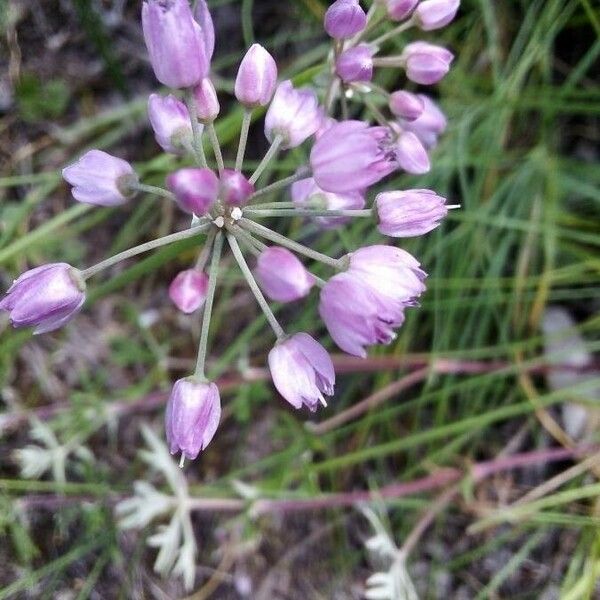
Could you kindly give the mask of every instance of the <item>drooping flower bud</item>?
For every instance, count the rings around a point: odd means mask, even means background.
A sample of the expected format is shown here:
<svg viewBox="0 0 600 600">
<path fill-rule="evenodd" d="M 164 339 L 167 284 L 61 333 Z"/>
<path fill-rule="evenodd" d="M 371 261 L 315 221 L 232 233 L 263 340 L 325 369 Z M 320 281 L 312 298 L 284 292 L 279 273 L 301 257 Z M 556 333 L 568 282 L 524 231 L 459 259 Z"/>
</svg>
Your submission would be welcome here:
<svg viewBox="0 0 600 600">
<path fill-rule="evenodd" d="M 174 278 L 169 287 L 169 297 L 177 307 L 184 313 L 189 314 L 196 311 L 204 304 L 207 295 L 208 281 L 208 276 L 203 272 L 196 269 L 189 269 L 181 272 Z"/>
<path fill-rule="evenodd" d="M 438 227 L 441 221 L 447 214 L 446 200 L 431 190 L 423 189 L 416 189 L 412 190 L 386 192 L 378 194 L 375 200 L 379 223 L 378 228 L 381 233 L 393 237 L 413 237 L 427 233 Z"/>
<path fill-rule="evenodd" d="M 400 58 L 403 60 L 407 76 L 410 80 L 423 85 L 431 85 L 440 81 L 448 72 L 454 57 L 452 53 L 443 47 L 423 42 L 413 42 L 405 47 Z"/>
<path fill-rule="evenodd" d="M 269 247 L 262 251 L 258 258 L 255 274 L 266 295 L 271 299 L 278 302 L 288 302 L 299 299 L 307 295 L 314 284 L 314 278 L 306 269 L 298 258 L 290 251 L 281 247 Z"/>
<path fill-rule="evenodd" d="M 209 63 L 213 56 L 215 44 L 215 32 L 212 17 L 207 5 L 206 0 L 195 0 L 195 6 L 194 17 L 197 23 L 199 24 L 202 31 L 202 37 L 204 44 L 206 56 L 207 56 Z"/>
<path fill-rule="evenodd" d="M 460 0 L 423 0 L 416 9 L 414 15 L 415 22 L 420 29 L 427 31 L 438 29 L 450 23 L 455 17 L 460 5 Z"/>
<path fill-rule="evenodd" d="M 220 176 L 219 198 L 225 203 L 230 206 L 241 206 L 245 205 L 248 199 L 254 192 L 255 188 L 241 172 L 230 169 L 224 169 Z"/>
<path fill-rule="evenodd" d="M 220 111 L 220 106 L 215 88 L 212 82 L 209 78 L 204 78 L 193 90 L 199 120 L 204 123 L 209 123 L 215 120 Z"/>
<path fill-rule="evenodd" d="M 148 115 L 158 144 L 167 152 L 176 154 L 182 151 L 192 141 L 192 131 L 189 113 L 186 105 L 172 95 L 164 97 L 158 94 L 150 94 L 148 102 Z"/>
<path fill-rule="evenodd" d="M 64 168 L 62 172 L 63 178 L 73 186 L 72 194 L 76 201 L 101 206 L 113 206 L 123 204 L 135 194 L 138 177 L 129 163 L 100 150 L 90 150 L 75 163 Z"/>
<path fill-rule="evenodd" d="M 342 52 L 335 64 L 336 74 L 346 83 L 371 81 L 373 74 L 373 50 L 368 44 L 361 44 L 355 47 L 350 48 Z"/>
<path fill-rule="evenodd" d="M 429 157 L 426 150 L 420 140 L 414 133 L 407 131 L 403 131 L 398 138 L 396 146 L 396 156 L 399 166 L 407 172 L 413 174 L 423 174 L 428 172 L 431 168 Z"/>
<path fill-rule="evenodd" d="M 392 113 L 404 120 L 409 121 L 413 121 L 421 116 L 424 110 L 424 102 L 420 96 L 406 91 L 398 91 L 393 93 L 392 93 L 389 99 L 389 107 Z"/>
<path fill-rule="evenodd" d="M 422 100 L 424 108 L 423 112 L 415 121 L 401 121 L 402 128 L 406 131 L 411 131 L 418 137 L 426 148 L 430 149 L 436 146 L 438 141 L 438 137 L 444 132 L 447 126 L 447 121 L 444 114 L 433 100 L 424 94 L 418 96 Z"/>
<path fill-rule="evenodd" d="M 324 26 L 325 30 L 332 38 L 339 39 L 349 38 L 364 30 L 367 21 L 366 14 L 360 6 L 358 0 L 337 0 L 327 9 L 324 20 Z"/>
<path fill-rule="evenodd" d="M 52 263 L 32 269 L 22 274 L 7 291 L 7 295 L 0 303 L 0 310 L 9 311 L 11 324 L 16 328 L 34 326 L 34 334 L 44 333 L 55 330 L 70 320 L 81 308 L 85 300 L 85 282 L 78 270 L 65 263 Z"/>
<path fill-rule="evenodd" d="M 320 404 L 327 406 L 323 395 L 333 396 L 335 381 L 335 373 L 332 361 L 328 353 L 319 343 L 306 333 L 298 333 L 283 341 L 278 342 L 270 352 L 268 358 L 269 367 L 274 384 L 279 393 L 295 408 L 299 409 L 305 404 L 313 413 Z"/>
<path fill-rule="evenodd" d="M 419 0 L 382 0 L 386 7 L 388 15 L 393 21 L 402 21 L 408 18 L 418 4 Z"/>
<path fill-rule="evenodd" d="M 265 117 L 265 135 L 271 143 L 277 135 L 283 137 L 282 148 L 291 148 L 299 146 L 310 136 L 315 133 L 321 124 L 322 118 L 315 92 L 309 88 L 303 88 L 297 89 L 293 88 L 291 81 L 287 80 L 278 85 Z"/>
<path fill-rule="evenodd" d="M 165 428 L 168 446 L 171 454 L 181 453 L 190 460 L 195 459 L 201 450 L 205 449 L 212 439 L 219 424 L 221 413 L 220 395 L 217 386 L 211 382 L 199 382 L 193 377 L 179 379 L 174 385 L 167 405 L 165 417 Z"/>
<path fill-rule="evenodd" d="M 270 102 L 274 92 L 277 80 L 277 66 L 272 56 L 265 48 L 258 44 L 253 44 L 248 50 L 243 58 L 237 73 L 234 90 L 237 100 L 249 109 L 259 106 L 265 106 Z"/>
<path fill-rule="evenodd" d="M 158 80 L 165 85 L 175 88 L 185 88 L 194 86 L 207 76 L 210 63 L 205 37 L 201 27 L 194 18 L 188 0 L 145 0 L 142 7 L 142 22 L 144 37 L 153 69 Z"/>
<path fill-rule="evenodd" d="M 182 210 L 192 214 L 200 216 L 208 212 L 217 199 L 219 187 L 219 179 L 210 169 L 204 168 L 184 168 L 176 171 L 168 176 L 166 182 L 169 189 L 175 196 L 176 201 Z"/>
</svg>

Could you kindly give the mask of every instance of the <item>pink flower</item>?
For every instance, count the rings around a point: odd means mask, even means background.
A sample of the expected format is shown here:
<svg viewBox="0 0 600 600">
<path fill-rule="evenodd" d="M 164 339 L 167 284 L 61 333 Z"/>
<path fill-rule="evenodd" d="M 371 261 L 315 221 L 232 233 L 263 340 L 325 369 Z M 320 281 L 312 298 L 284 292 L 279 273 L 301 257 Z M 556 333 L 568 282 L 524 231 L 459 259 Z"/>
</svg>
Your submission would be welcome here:
<svg viewBox="0 0 600 600">
<path fill-rule="evenodd" d="M 187 314 L 194 312 L 202 306 L 206 300 L 208 284 L 208 276 L 203 272 L 196 269 L 189 269 L 181 272 L 174 278 L 169 287 L 169 296 L 178 309 Z"/>
<path fill-rule="evenodd" d="M 405 91 L 396 91 L 390 95 L 389 102 L 389 107 L 392 113 L 403 120 L 409 121 L 413 121 L 421 116 L 424 110 L 424 103 L 422 98 L 418 95 Z"/>
<path fill-rule="evenodd" d="M 327 9 L 324 20 L 324 29 L 332 38 L 341 39 L 349 38 L 364 30 L 367 21 L 366 14 L 360 6 L 358 0 L 337 0 Z"/>
<path fill-rule="evenodd" d="M 417 135 L 409 131 L 403 131 L 398 138 L 396 146 L 396 156 L 398 163 L 402 169 L 411 174 L 422 174 L 427 173 L 430 169 L 430 161 L 426 150 Z"/>
<path fill-rule="evenodd" d="M 404 62 L 407 77 L 412 81 L 424 85 L 431 85 L 440 81 L 448 72 L 454 57 L 452 53 L 443 47 L 423 42 L 414 42 L 407 45 L 402 52 L 401 58 Z"/>
<path fill-rule="evenodd" d="M 366 188 L 384 178 L 398 167 L 397 159 L 389 130 L 384 127 L 370 127 L 367 123 L 360 121 L 345 121 L 332 125 L 315 143 L 309 156 L 314 179 L 318 186 L 324 190 L 337 193 L 350 192 Z"/>
<path fill-rule="evenodd" d="M 220 111 L 220 106 L 214 85 L 209 78 L 204 78 L 194 89 L 194 94 L 197 110 L 198 119 L 204 123 L 210 123 L 216 119 Z"/>
<path fill-rule="evenodd" d="M 290 251 L 281 247 L 269 247 L 261 252 L 258 258 L 255 274 L 266 295 L 274 301 L 283 302 L 289 302 L 306 296 L 314 284 L 314 278 L 305 268 L 298 258 Z"/>
<path fill-rule="evenodd" d="M 165 97 L 158 94 L 150 94 L 148 102 L 148 116 L 158 144 L 167 152 L 177 154 L 184 149 L 187 143 L 191 143 L 192 137 L 192 132 L 190 118 L 187 107 L 172 94 Z"/>
<path fill-rule="evenodd" d="M 460 0 L 425 0 L 419 4 L 414 13 L 414 18 L 417 25 L 421 30 L 428 31 L 438 29 L 450 23 L 455 17 L 460 5 Z"/>
<path fill-rule="evenodd" d="M 269 367 L 274 384 L 279 393 L 295 408 L 299 409 L 304 405 L 314 412 L 320 403 L 327 406 L 323 395 L 333 396 L 335 381 L 335 373 L 332 361 L 326 350 L 316 341 L 306 333 L 298 333 L 279 343 L 270 352 L 268 358 Z"/>
<path fill-rule="evenodd" d="M 255 191 L 254 185 L 250 183 L 246 177 L 241 172 L 230 169 L 224 169 L 220 176 L 219 191 L 219 198 L 225 203 L 230 206 L 241 206 L 245 205 L 248 199 Z"/>
<path fill-rule="evenodd" d="M 99 150 L 90 150 L 75 163 L 64 168 L 62 172 L 63 178 L 73 186 L 72 194 L 76 201 L 101 206 L 113 206 L 125 203 L 134 194 L 138 178 L 130 164 L 121 159 Z"/>
<path fill-rule="evenodd" d="M 200 216 L 208 212 L 217 199 L 219 188 L 219 179 L 210 169 L 204 168 L 184 168 L 176 171 L 168 176 L 166 180 L 167 186 L 174 195 L 178 205 L 186 212 Z"/>
<path fill-rule="evenodd" d="M 446 200 L 431 190 L 423 189 L 387 192 L 378 194 L 375 200 L 379 221 L 378 230 L 385 235 L 396 237 L 411 237 L 424 234 L 436 228 L 447 214 L 448 210 L 445 204 Z"/>
<path fill-rule="evenodd" d="M 215 32 L 211 14 L 208 8 L 206 0 L 196 0 L 195 5 L 194 18 L 200 27 L 202 32 L 202 39 L 204 46 L 206 56 L 210 62 L 214 52 L 215 42 Z"/>
<path fill-rule="evenodd" d="M 447 121 L 444 114 L 433 100 L 424 94 L 420 94 L 419 97 L 423 103 L 423 113 L 415 120 L 410 122 L 405 120 L 400 121 L 402 128 L 406 131 L 411 131 L 420 139 L 424 146 L 428 149 L 434 148 L 437 144 L 439 135 L 443 133 L 447 126 Z"/>
<path fill-rule="evenodd" d="M 174 384 L 167 406 L 165 417 L 165 428 L 169 449 L 172 455 L 180 452 L 185 456 L 192 460 L 196 458 L 201 450 L 205 449 L 212 439 L 219 424 L 221 413 L 221 408 L 219 392 L 217 386 L 211 382 L 200 382 L 191 377 L 179 380 Z"/>
<path fill-rule="evenodd" d="M 237 73 L 235 84 L 235 95 L 238 101 L 247 107 L 265 106 L 271 101 L 276 85 L 278 72 L 275 61 L 269 52 L 259 44 L 253 44 L 243 58 Z"/>
<path fill-rule="evenodd" d="M 373 74 L 373 51 L 371 47 L 366 44 L 362 44 L 348 49 L 342 52 L 335 64 L 336 74 L 346 83 L 371 81 Z"/>
<path fill-rule="evenodd" d="M 388 15 L 393 21 L 403 21 L 410 15 L 420 0 L 384 0 L 387 9 Z"/>
<path fill-rule="evenodd" d="M 0 309 L 10 312 L 10 321 L 15 328 L 35 326 L 34 334 L 49 332 L 59 328 L 71 319 L 81 308 L 85 300 L 85 292 L 86 286 L 78 270 L 65 263 L 52 263 L 35 268 L 25 272 L 18 278 L 8 290 L 6 296 L 0 303 Z"/>
</svg>

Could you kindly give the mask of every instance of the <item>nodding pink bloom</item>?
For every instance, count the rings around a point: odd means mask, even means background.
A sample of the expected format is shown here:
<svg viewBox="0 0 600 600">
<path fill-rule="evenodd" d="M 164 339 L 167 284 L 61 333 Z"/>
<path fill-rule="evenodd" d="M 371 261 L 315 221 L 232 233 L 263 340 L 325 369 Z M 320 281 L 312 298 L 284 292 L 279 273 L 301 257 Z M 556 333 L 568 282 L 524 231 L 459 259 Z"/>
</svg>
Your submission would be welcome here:
<svg viewBox="0 0 600 600">
<path fill-rule="evenodd" d="M 212 17 L 207 5 L 206 0 L 196 0 L 196 4 L 194 14 L 194 18 L 199 25 L 202 31 L 202 37 L 205 49 L 205 53 L 209 63 L 213 56 L 215 44 L 215 32 Z"/>
<path fill-rule="evenodd" d="M 298 258 L 290 251 L 281 247 L 268 247 L 259 254 L 255 274 L 265 293 L 270 299 L 279 302 L 290 302 L 306 296 L 314 284 L 314 278 L 306 269 Z"/>
<path fill-rule="evenodd" d="M 360 6 L 358 0 L 337 0 L 327 9 L 324 20 L 324 27 L 326 32 L 332 37 L 336 39 L 342 39 L 349 38 L 364 30 L 367 20 L 366 14 Z"/>
<path fill-rule="evenodd" d="M 340 273 L 329 280 L 321 291 L 319 312 L 332 338 L 341 349 L 350 354 L 361 357 L 366 357 L 365 346 L 390 343 L 395 337 L 394 329 L 399 327 L 404 323 L 404 308 L 415 305 L 415 300 L 425 289 L 423 282 L 426 275 L 419 267 L 419 263 L 409 254 L 402 250 L 387 246 L 369 246 L 350 254 L 350 265 L 347 271 Z"/>
<path fill-rule="evenodd" d="M 16 328 L 34 326 L 34 334 L 45 333 L 59 328 L 71 319 L 81 308 L 85 300 L 85 293 L 86 285 L 78 270 L 65 263 L 52 263 L 32 269 L 22 274 L 12 285 L 8 290 L 6 296 L 0 303 L 0 310 L 9 311 L 11 324 Z"/>
<path fill-rule="evenodd" d="M 446 200 L 431 190 L 423 189 L 416 189 L 412 190 L 385 192 L 377 195 L 375 202 L 379 222 L 377 227 L 382 234 L 394 237 L 413 237 L 427 233 L 438 227 L 441 221 L 447 214 Z"/>
<path fill-rule="evenodd" d="M 315 139 L 319 139 L 322 135 L 326 131 L 330 128 L 337 123 L 336 119 L 332 117 L 328 116 L 324 108 L 320 106 L 319 111 L 320 121 L 319 126 L 314 135 Z"/>
<path fill-rule="evenodd" d="M 339 193 L 350 192 L 366 188 L 382 179 L 396 169 L 398 165 L 392 137 L 387 127 L 371 127 L 366 122 L 350 120 L 335 124 L 325 131 L 315 143 L 310 154 L 310 161 L 314 179 L 319 187 L 327 191 Z"/>
<path fill-rule="evenodd" d="M 101 206 L 113 206 L 123 204 L 134 195 L 138 179 L 131 165 L 126 161 L 99 150 L 90 150 L 75 163 L 64 168 L 62 172 L 63 178 L 73 186 L 72 194 L 76 201 Z"/>
<path fill-rule="evenodd" d="M 387 10 L 388 16 L 395 21 L 402 21 L 408 18 L 418 4 L 419 0 L 384 0 Z"/>
<path fill-rule="evenodd" d="M 321 189 L 316 183 L 313 178 L 307 178 L 295 182 L 291 187 L 291 192 L 292 200 L 298 208 L 311 208 L 325 210 L 337 210 L 360 209 L 364 208 L 365 204 L 365 197 L 363 191 L 354 191 L 342 193 L 337 193 L 327 192 Z M 321 217 L 313 217 L 314 221 L 324 228 L 332 228 L 340 226 L 349 221 L 348 217 Z"/>
<path fill-rule="evenodd" d="M 305 404 L 313 413 L 320 404 L 327 406 L 323 395 L 331 396 L 334 392 L 335 378 L 335 373 L 332 361 L 328 353 L 319 343 L 306 333 L 297 333 L 285 340 L 277 343 L 270 352 L 268 358 L 269 367 L 274 384 L 279 393 L 295 408 L 299 409 Z"/>
<path fill-rule="evenodd" d="M 153 69 L 158 80 L 165 85 L 175 88 L 184 88 L 196 86 L 209 73 L 210 57 L 207 52 L 207 43 L 202 28 L 194 18 L 188 0 L 145 0 L 142 7 L 142 22 L 144 37 Z"/>
<path fill-rule="evenodd" d="M 193 91 L 197 109 L 198 119 L 204 123 L 210 123 L 216 119 L 220 111 L 220 106 L 215 88 L 212 82 L 209 78 L 204 78 L 194 89 Z"/>
<path fill-rule="evenodd" d="M 172 95 L 164 97 L 158 94 L 150 94 L 148 102 L 148 116 L 158 144 L 167 152 L 176 154 L 182 151 L 192 139 L 192 131 L 189 113 L 186 105 Z"/>
<path fill-rule="evenodd" d="M 204 168 L 184 168 L 176 171 L 169 175 L 166 180 L 167 186 L 174 195 L 176 201 L 182 210 L 195 215 L 203 215 L 210 209 L 217 199 L 219 188 L 219 179 L 210 169 Z"/>
<path fill-rule="evenodd" d="M 234 90 L 237 100 L 245 106 L 251 108 L 259 106 L 266 106 L 272 99 L 277 81 L 278 70 L 275 61 L 269 52 L 259 44 L 253 44 L 246 53 L 240 65 L 236 78 Z"/>
<path fill-rule="evenodd" d="M 440 81 L 448 72 L 454 57 L 452 53 L 443 47 L 423 42 L 414 42 L 407 45 L 401 54 L 401 58 L 404 62 L 407 77 L 412 81 L 424 85 L 431 85 Z"/>
<path fill-rule="evenodd" d="M 425 0 L 419 4 L 415 11 L 414 16 L 415 22 L 419 28 L 425 31 L 434 30 L 443 27 L 452 21 L 455 17 L 460 5 L 460 0 Z"/>
<path fill-rule="evenodd" d="M 425 108 L 423 99 L 419 95 L 404 91 L 397 91 L 392 93 L 389 99 L 389 107 L 392 113 L 398 117 L 406 121 L 413 121 L 421 116 Z"/>
<path fill-rule="evenodd" d="M 397 160 L 401 168 L 407 172 L 413 174 L 422 174 L 427 173 L 430 169 L 430 161 L 426 150 L 417 135 L 409 131 L 403 131 L 398 138 L 396 148 L 396 154 Z"/>
<path fill-rule="evenodd" d="M 167 406 L 165 417 L 165 428 L 168 446 L 171 454 L 181 453 L 190 460 L 195 459 L 201 450 L 205 449 L 212 439 L 219 424 L 221 413 L 220 395 L 217 386 L 211 382 L 201 382 L 191 377 L 175 381 Z"/>
<path fill-rule="evenodd" d="M 374 52 L 370 46 L 366 44 L 361 44 L 355 47 L 350 48 L 342 52 L 335 64 L 336 74 L 346 83 L 371 81 L 373 74 L 373 58 Z"/>
<path fill-rule="evenodd" d="M 315 91 L 309 88 L 303 88 L 297 89 L 293 88 L 291 81 L 287 80 L 278 85 L 265 117 L 265 135 L 271 143 L 277 135 L 283 137 L 282 148 L 291 148 L 299 146 L 310 136 L 315 133 L 321 124 L 322 117 Z"/>
<path fill-rule="evenodd" d="M 169 297 L 177 307 L 181 311 L 186 314 L 191 314 L 200 308 L 204 303 L 206 299 L 208 286 L 208 276 L 203 272 L 196 269 L 189 269 L 181 272 L 174 278 L 169 287 Z"/>
<path fill-rule="evenodd" d="M 444 114 L 433 100 L 424 94 L 418 96 L 422 100 L 424 108 L 422 115 L 412 122 L 405 121 L 401 121 L 401 125 L 404 130 L 413 132 L 420 139 L 424 146 L 428 149 L 434 148 L 437 144 L 439 135 L 443 133 L 447 126 L 447 121 Z"/>
<path fill-rule="evenodd" d="M 230 169 L 224 169 L 220 176 L 219 198 L 229 206 L 241 206 L 245 205 L 248 199 L 254 192 L 255 188 L 241 172 Z"/>
</svg>

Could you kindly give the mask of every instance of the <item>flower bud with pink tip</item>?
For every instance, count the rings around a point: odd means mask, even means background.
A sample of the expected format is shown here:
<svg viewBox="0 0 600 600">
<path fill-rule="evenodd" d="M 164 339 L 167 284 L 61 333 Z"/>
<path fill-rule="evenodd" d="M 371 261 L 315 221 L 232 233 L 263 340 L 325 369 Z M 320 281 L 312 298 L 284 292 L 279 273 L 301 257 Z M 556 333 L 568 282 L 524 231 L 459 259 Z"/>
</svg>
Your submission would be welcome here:
<svg viewBox="0 0 600 600">
<path fill-rule="evenodd" d="M 337 0 L 327 9 L 324 20 L 324 26 L 325 30 L 332 38 L 339 39 L 344 39 L 349 38 L 363 31 L 366 25 L 367 19 L 366 14 L 359 4 L 358 0 Z"/>
<path fill-rule="evenodd" d="M 219 198 L 226 204 L 230 206 L 244 206 L 247 202 L 249 197 L 254 193 L 255 189 L 254 185 L 239 171 L 231 169 L 224 169 L 220 176 L 219 193 Z"/>
<path fill-rule="evenodd" d="M 403 120 L 409 121 L 413 121 L 421 116 L 424 110 L 424 102 L 420 96 L 406 91 L 396 91 L 390 95 L 389 102 L 389 107 L 392 113 Z"/>
<path fill-rule="evenodd" d="M 264 292 L 271 299 L 278 302 L 289 302 L 307 296 L 315 282 L 314 278 L 306 269 L 299 259 L 290 251 L 281 247 L 268 247 L 260 253 L 254 273 Z"/>
<path fill-rule="evenodd" d="M 75 163 L 64 168 L 62 172 L 63 178 L 73 186 L 72 195 L 79 202 L 101 206 L 116 206 L 124 203 L 135 194 L 138 177 L 129 163 L 100 150 L 90 150 Z"/>
<path fill-rule="evenodd" d="M 208 278 L 207 274 L 197 269 L 189 269 L 181 272 L 174 278 L 169 287 L 169 297 L 179 310 L 186 314 L 190 314 L 202 307 L 206 299 L 208 286 Z"/>
<path fill-rule="evenodd" d="M 419 28 L 425 31 L 429 31 L 441 28 L 450 23 L 455 17 L 460 5 L 460 0 L 423 0 L 416 9 L 413 17 L 416 24 Z"/>
<path fill-rule="evenodd" d="M 195 87 L 193 92 L 196 104 L 198 119 L 205 124 L 214 121 L 217 117 L 220 111 L 220 106 L 215 88 L 212 82 L 209 78 L 205 78 Z"/>
<path fill-rule="evenodd" d="M 174 195 L 177 203 L 181 209 L 191 214 L 200 216 L 208 212 L 217 199 L 219 188 L 219 179 L 210 169 L 204 168 L 184 168 L 176 171 L 169 175 L 166 180 L 167 186 Z"/>
<path fill-rule="evenodd" d="M 80 272 L 66 263 L 52 263 L 32 269 L 22 274 L 12 285 L 8 290 L 5 298 L 0 301 L 0 309 L 10 312 L 10 321 L 15 328 L 34 326 L 34 334 L 49 332 L 59 328 L 71 319 L 81 308 L 85 300 L 85 294 L 86 284 Z"/>
<path fill-rule="evenodd" d="M 236 77 L 234 89 L 235 95 L 239 102 L 250 109 L 259 106 L 266 106 L 271 100 L 276 87 L 278 73 L 275 61 L 269 52 L 259 44 L 253 44 L 246 53 L 241 63 Z"/>
<path fill-rule="evenodd" d="M 167 152 L 177 154 L 183 151 L 192 141 L 192 131 L 189 113 L 187 107 L 172 94 L 165 97 L 158 94 L 150 94 L 148 102 L 148 116 L 158 144 Z"/>
<path fill-rule="evenodd" d="M 323 395 L 330 396 L 334 394 L 335 372 L 331 358 L 326 350 L 319 343 L 306 333 L 298 333 L 282 341 L 278 342 L 270 352 L 268 358 L 269 367 L 274 384 L 279 393 L 295 408 L 299 409 L 304 405 L 313 413 L 320 404 L 327 406 Z"/>
<path fill-rule="evenodd" d="M 450 66 L 454 58 L 452 53 L 443 47 L 425 42 L 414 42 L 407 45 L 404 49 L 400 57 L 405 69 L 408 78 L 416 83 L 424 85 L 431 85 L 437 83 L 449 72 Z"/>
<path fill-rule="evenodd" d="M 208 74 L 210 63 L 205 36 L 201 27 L 194 18 L 188 0 L 144 0 L 142 7 L 142 24 L 144 37 L 151 63 L 157 79 L 165 85 L 174 88 L 185 88 L 195 86 Z"/>
<path fill-rule="evenodd" d="M 295 89 L 290 81 L 286 80 L 278 85 L 265 117 L 265 134 L 268 140 L 272 143 L 276 136 L 282 136 L 281 148 L 293 148 L 298 146 L 317 131 L 322 121 L 322 116 L 315 92 L 309 88 Z"/>
<path fill-rule="evenodd" d="M 430 169 L 430 161 L 426 150 L 419 138 L 413 133 L 409 131 L 403 131 L 398 138 L 396 146 L 396 155 L 399 166 L 407 172 L 413 174 L 422 174 L 427 173 Z"/>
<path fill-rule="evenodd" d="M 434 101 L 423 93 L 418 96 L 422 100 L 424 108 L 423 112 L 416 120 L 410 121 L 402 120 L 400 121 L 402 128 L 406 131 L 411 131 L 420 139 L 424 146 L 428 149 L 434 148 L 437 144 L 439 136 L 444 132 L 447 126 L 447 120 L 444 114 Z"/>
<path fill-rule="evenodd" d="M 217 386 L 211 382 L 202 382 L 192 377 L 188 377 L 175 382 L 168 401 L 165 416 L 165 430 L 170 453 L 175 454 L 179 453 L 191 460 L 195 459 L 201 451 L 205 449 L 212 439 L 218 427 L 221 414 L 220 396 Z"/>
<path fill-rule="evenodd" d="M 361 82 L 366 82 L 371 81 L 373 74 L 373 56 L 374 52 L 370 46 L 366 44 L 361 44 L 355 47 L 350 48 L 342 52 L 336 61 L 335 66 L 336 74 L 341 78 L 344 83 Z"/>
<path fill-rule="evenodd" d="M 376 0 L 385 5 L 389 18 L 395 21 L 403 21 L 409 17 L 417 5 L 420 0 Z"/>
<path fill-rule="evenodd" d="M 381 233 L 393 237 L 412 237 L 422 235 L 429 232 L 438 227 L 441 221 L 447 214 L 446 200 L 431 190 L 423 189 L 415 189 L 413 190 L 385 192 L 377 195 L 375 202 L 378 218 L 378 228 Z"/>
</svg>

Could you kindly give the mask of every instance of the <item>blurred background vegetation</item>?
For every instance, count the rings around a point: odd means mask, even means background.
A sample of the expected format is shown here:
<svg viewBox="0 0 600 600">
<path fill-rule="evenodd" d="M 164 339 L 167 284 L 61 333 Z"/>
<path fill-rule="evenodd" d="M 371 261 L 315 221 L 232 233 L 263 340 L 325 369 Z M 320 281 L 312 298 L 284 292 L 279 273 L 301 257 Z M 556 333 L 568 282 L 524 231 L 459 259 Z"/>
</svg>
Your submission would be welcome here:
<svg viewBox="0 0 600 600">
<path fill-rule="evenodd" d="M 600 597 L 600 457 L 587 455 L 499 472 L 475 482 L 468 465 L 552 447 L 593 447 L 598 441 L 598 311 L 600 196 L 598 154 L 600 131 L 600 7 L 591 0 L 464 0 L 457 22 L 434 35 L 458 55 L 450 75 L 435 90 L 451 124 L 434 155 L 432 172 L 425 177 L 399 177 L 385 187 L 430 187 L 461 206 L 437 232 L 401 245 L 418 256 L 430 277 L 420 310 L 413 310 L 392 346 L 373 350 L 365 363 L 336 357 L 340 369 L 338 391 L 327 410 L 309 418 L 288 408 L 265 377 L 264 362 L 273 338 L 230 259 L 218 291 L 210 347 L 210 375 L 220 379 L 225 410 L 220 430 L 208 450 L 184 471 L 194 497 L 316 499 L 357 490 L 372 491 L 369 516 L 352 507 L 267 512 L 203 510 L 193 514 L 193 528 L 199 548 L 195 598 L 363 598 L 366 578 L 393 568 L 377 560 L 376 543 L 411 550 L 405 565 L 420 598 L 485 598 L 578 599 Z M 164 478 L 138 455 L 146 444 L 139 430 L 146 424 L 162 439 L 163 406 L 172 380 L 187 373 L 194 360 L 200 318 L 180 315 L 167 299 L 168 282 L 195 256 L 189 241 L 159 251 L 93 282 L 87 309 L 63 331 L 37 338 L 9 327 L 6 315 L 0 316 L 0 598 L 176 598 L 184 595 L 180 580 L 152 572 L 156 551 L 145 544 L 161 519 L 140 530 L 120 530 L 113 510 L 139 479 L 166 490 Z M 146 182 L 161 185 L 180 159 L 159 154 L 145 116 L 146 98 L 157 87 L 146 58 L 139 20 L 140 2 L 125 0 L 0 0 L 0 287 L 3 291 L 22 269 L 54 260 L 83 265 L 184 225 L 186 219 L 170 206 L 143 197 L 115 211 L 74 204 L 59 169 L 93 146 L 133 161 Z M 223 104 L 217 130 L 230 162 L 234 157 L 241 114 L 229 95 L 242 51 L 257 40 L 276 56 L 281 74 L 305 83 L 321 73 L 329 44 L 321 28 L 324 0 L 209 0 L 217 31 L 217 48 L 213 68 Z M 381 238 L 364 220 L 324 235 L 300 219 L 276 224 L 323 251 L 337 255 Z M 465 470 L 457 488 L 383 499 L 380 489 L 427 476 L 444 467 Z M 314 294 L 305 302 L 277 309 L 290 328 L 323 334 Z M 287 175 L 306 159 L 305 147 L 288 153 L 273 167 L 270 176 Z M 248 155 L 256 162 L 267 148 L 260 122 L 253 128 Z M 388 69 L 378 81 L 391 89 L 404 83 Z M 343 413 L 367 398 L 366 411 Z"/>
</svg>

